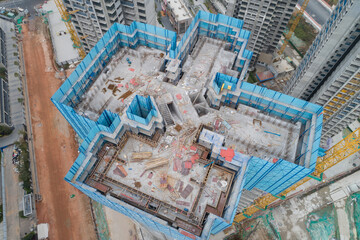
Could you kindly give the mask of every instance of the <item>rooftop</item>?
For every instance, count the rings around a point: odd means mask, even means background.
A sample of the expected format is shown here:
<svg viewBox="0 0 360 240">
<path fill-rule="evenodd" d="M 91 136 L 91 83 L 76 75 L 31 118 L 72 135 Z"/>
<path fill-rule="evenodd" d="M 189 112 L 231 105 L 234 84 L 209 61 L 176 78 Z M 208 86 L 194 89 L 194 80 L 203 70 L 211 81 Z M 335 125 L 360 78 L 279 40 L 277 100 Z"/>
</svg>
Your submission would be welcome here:
<svg viewBox="0 0 360 240">
<path fill-rule="evenodd" d="M 56 60 L 58 64 L 67 63 L 71 63 L 75 62 L 79 60 L 79 55 L 77 49 L 73 47 L 73 41 L 71 40 L 71 36 L 67 29 L 65 24 L 62 20 L 61 16 L 57 7 L 54 0 L 50 0 L 43 4 L 42 11 L 48 13 L 49 21 L 49 27 L 51 35 L 52 42 L 54 49 Z"/>
<path fill-rule="evenodd" d="M 168 5 L 172 10 L 175 16 L 177 21 L 187 20 L 188 19 L 192 17 L 191 14 L 187 8 L 184 4 L 182 0 L 168 0 L 166 1 Z"/>
</svg>

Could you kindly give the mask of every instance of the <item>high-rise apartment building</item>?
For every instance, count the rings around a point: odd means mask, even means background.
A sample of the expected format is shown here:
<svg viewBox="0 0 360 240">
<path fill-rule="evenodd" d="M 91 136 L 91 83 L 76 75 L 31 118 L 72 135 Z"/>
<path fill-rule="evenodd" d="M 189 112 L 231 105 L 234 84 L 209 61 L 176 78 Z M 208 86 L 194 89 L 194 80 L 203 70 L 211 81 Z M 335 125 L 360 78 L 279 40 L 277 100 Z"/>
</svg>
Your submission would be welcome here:
<svg viewBox="0 0 360 240">
<path fill-rule="evenodd" d="M 331 137 L 338 133 L 360 116 L 360 13 L 360 1 L 354 0 L 340 0 L 330 17 L 313 43 L 295 73 L 286 86 L 285 93 L 324 106 L 324 121 L 322 145 Z"/>
<path fill-rule="evenodd" d="M 283 32 L 285 29 L 296 5 L 297 0 L 254 0 L 250 1 L 246 0 L 231 0 L 227 1 L 219 0 L 215 0 L 214 5 L 220 13 L 240 19 L 244 20 L 244 24 L 243 28 L 251 31 L 251 36 L 247 48 L 253 52 L 252 64 L 256 62 L 260 52 L 270 53 L 274 52 Z"/>
<path fill-rule="evenodd" d="M 0 124 L 12 125 L 11 124 L 10 112 L 9 95 L 9 86 L 7 74 L 7 68 L 6 47 L 6 39 L 5 32 L 0 27 Z"/>
<path fill-rule="evenodd" d="M 133 21 L 137 21 L 155 25 L 156 19 L 155 4 L 153 0 L 149 1 L 141 0 L 125 0 L 121 1 L 115 0 L 63 0 L 68 11 L 68 12 L 72 12 L 72 21 L 83 44 L 85 51 L 89 52 L 107 31 L 114 23 L 120 23 L 130 25 Z"/>
</svg>

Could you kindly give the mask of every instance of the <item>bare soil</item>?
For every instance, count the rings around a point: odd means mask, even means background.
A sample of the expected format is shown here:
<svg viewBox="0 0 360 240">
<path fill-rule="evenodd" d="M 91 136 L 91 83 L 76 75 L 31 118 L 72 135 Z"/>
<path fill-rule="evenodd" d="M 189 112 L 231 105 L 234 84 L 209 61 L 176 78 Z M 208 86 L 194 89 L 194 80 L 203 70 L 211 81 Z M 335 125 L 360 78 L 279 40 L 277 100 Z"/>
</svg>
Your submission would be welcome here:
<svg viewBox="0 0 360 240">
<path fill-rule="evenodd" d="M 90 210 L 89 198 L 64 180 L 66 174 L 75 160 L 78 154 L 77 149 L 78 148 L 72 128 L 52 103 L 50 99 L 53 94 L 61 85 L 61 80 L 55 78 L 55 72 L 52 57 L 51 43 L 49 39 L 47 30 L 41 19 L 37 18 L 24 25 L 23 32 L 23 41 L 25 62 L 31 114 L 37 171 L 40 191 L 42 197 L 42 201 L 36 204 L 38 223 L 49 223 L 49 239 L 64 239 L 68 240 L 91 239 L 96 239 L 96 236 Z M 70 198 L 71 194 L 75 194 L 75 198 Z"/>
</svg>

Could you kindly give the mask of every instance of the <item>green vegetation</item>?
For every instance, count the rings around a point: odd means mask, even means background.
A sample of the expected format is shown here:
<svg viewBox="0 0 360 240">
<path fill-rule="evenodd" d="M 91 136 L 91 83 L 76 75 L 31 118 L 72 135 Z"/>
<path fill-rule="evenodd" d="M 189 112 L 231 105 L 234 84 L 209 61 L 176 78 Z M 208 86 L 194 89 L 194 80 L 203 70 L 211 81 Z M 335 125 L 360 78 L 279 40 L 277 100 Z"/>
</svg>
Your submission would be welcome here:
<svg viewBox="0 0 360 240">
<path fill-rule="evenodd" d="M 37 239 L 35 238 L 36 234 L 34 231 L 33 231 L 29 233 L 24 237 L 23 236 L 22 240 L 30 240 Z"/>
<path fill-rule="evenodd" d="M 26 132 L 22 131 L 21 134 L 19 141 L 15 143 L 16 147 L 20 149 L 21 151 L 19 165 L 17 166 L 19 173 L 19 181 L 23 182 L 23 188 L 28 194 L 32 192 L 32 184 L 31 179 L 30 162 L 29 153 L 28 149 L 27 136 Z"/>
<path fill-rule="evenodd" d="M 24 101 L 24 99 L 22 98 L 18 98 L 18 102 L 21 103 L 25 102 Z"/>
<path fill-rule="evenodd" d="M 69 63 L 65 63 L 67 64 L 63 64 L 63 66 L 64 70 L 68 70 L 70 65 Z"/>
<path fill-rule="evenodd" d="M 335 5 L 337 5 L 338 1 L 339 0 L 325 0 L 325 2 L 327 2 L 330 6 Z"/>
<path fill-rule="evenodd" d="M 6 72 L 7 74 L 6 68 L 2 67 L 0 69 L 0 78 L 1 78 L 5 79 L 6 77 Z"/>
<path fill-rule="evenodd" d="M 311 44 L 317 34 L 314 30 L 316 30 L 308 23 L 306 23 L 304 18 L 301 18 L 301 19 L 296 28 L 295 29 L 294 33 L 297 37 L 306 42 Z"/>
<path fill-rule="evenodd" d="M 0 137 L 10 135 L 14 129 L 13 127 L 10 127 L 6 125 L 0 124 Z"/>
<path fill-rule="evenodd" d="M 19 65 L 19 62 L 18 61 L 14 61 L 14 65 Z"/>
<path fill-rule="evenodd" d="M 204 4 L 210 12 L 211 13 L 217 14 L 216 13 L 216 11 L 213 6 L 210 0 L 206 0 L 204 3 Z"/>
<path fill-rule="evenodd" d="M 161 19 L 162 18 L 161 11 L 157 12 L 157 20 L 164 28 L 164 26 Z"/>
<path fill-rule="evenodd" d="M 26 218 L 28 217 L 24 216 L 23 211 L 22 209 L 20 212 L 19 210 L 19 217 L 22 218 Z"/>
<path fill-rule="evenodd" d="M 18 56 L 18 53 L 16 52 L 13 53 L 14 56 Z"/>
<path fill-rule="evenodd" d="M 1 203 L 0 208 L 0 224 L 3 220 L 3 206 Z"/>
<path fill-rule="evenodd" d="M 305 47 L 299 49 L 299 51 L 303 54 L 305 54 L 309 47 L 311 45 L 317 34 L 317 32 L 315 28 L 310 24 L 305 21 L 304 17 L 302 17 L 299 22 L 295 29 L 294 33 L 296 37 L 300 39 L 305 42 Z M 294 13 L 289 21 L 287 28 L 290 29 L 290 28 L 294 21 L 298 13 L 299 12 L 294 12 Z"/>
<path fill-rule="evenodd" d="M 255 70 L 251 72 L 249 72 L 249 76 L 247 82 L 251 83 L 255 83 L 258 82 L 258 81 L 255 74 Z"/>
</svg>

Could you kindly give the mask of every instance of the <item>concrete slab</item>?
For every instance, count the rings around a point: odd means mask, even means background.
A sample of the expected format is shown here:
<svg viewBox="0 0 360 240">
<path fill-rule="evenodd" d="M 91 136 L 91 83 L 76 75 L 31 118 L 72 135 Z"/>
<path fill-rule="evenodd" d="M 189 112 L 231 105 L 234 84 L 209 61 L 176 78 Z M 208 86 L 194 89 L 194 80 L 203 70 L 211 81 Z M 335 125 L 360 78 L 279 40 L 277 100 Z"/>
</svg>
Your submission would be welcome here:
<svg viewBox="0 0 360 240">
<path fill-rule="evenodd" d="M 71 40 L 71 36 L 66 27 L 65 23 L 62 21 L 61 16 L 57 7 L 54 0 L 50 0 L 43 4 L 42 10 L 48 12 L 49 20 L 49 25 L 51 36 L 53 46 L 56 59 L 56 62 L 60 65 L 68 63 L 70 64 L 76 62 L 80 60 L 79 55 L 77 49 L 73 47 L 73 41 Z"/>
</svg>

